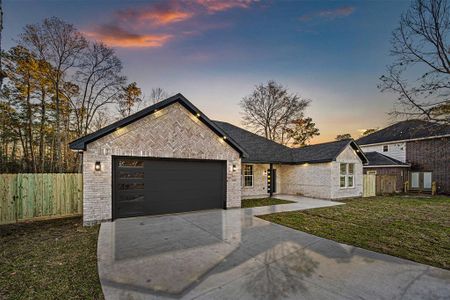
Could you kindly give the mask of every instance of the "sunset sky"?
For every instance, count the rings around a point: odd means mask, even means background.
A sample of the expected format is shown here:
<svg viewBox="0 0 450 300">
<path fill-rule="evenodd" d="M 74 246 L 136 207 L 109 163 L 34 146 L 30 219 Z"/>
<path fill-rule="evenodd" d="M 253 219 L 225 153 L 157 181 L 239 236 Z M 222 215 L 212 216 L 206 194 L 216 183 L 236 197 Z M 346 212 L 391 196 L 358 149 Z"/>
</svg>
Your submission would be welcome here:
<svg viewBox="0 0 450 300">
<path fill-rule="evenodd" d="M 322 135 L 312 141 L 316 143 L 334 139 L 337 134 L 349 132 L 355 139 L 359 136 L 361 128 L 382 127 L 394 121 L 386 114 L 392 109 L 395 95 L 382 93 L 377 89 L 378 79 L 392 59 L 389 55 L 391 31 L 398 25 L 400 15 L 409 7 L 409 1 L 244 1 L 194 0 L 180 2 L 170 1 L 20 1 L 3 0 L 4 12 L 3 50 L 11 47 L 25 24 L 40 22 L 45 17 L 56 16 L 73 24 L 89 38 L 100 40 L 115 48 L 124 65 L 124 72 L 130 81 L 136 81 L 147 96 L 153 87 L 160 87 L 173 94 L 180 92 L 210 117 L 240 125 L 240 99 L 251 92 L 255 85 L 273 79 L 288 87 L 292 91 L 312 100 L 306 114 L 313 118 Z"/>
</svg>

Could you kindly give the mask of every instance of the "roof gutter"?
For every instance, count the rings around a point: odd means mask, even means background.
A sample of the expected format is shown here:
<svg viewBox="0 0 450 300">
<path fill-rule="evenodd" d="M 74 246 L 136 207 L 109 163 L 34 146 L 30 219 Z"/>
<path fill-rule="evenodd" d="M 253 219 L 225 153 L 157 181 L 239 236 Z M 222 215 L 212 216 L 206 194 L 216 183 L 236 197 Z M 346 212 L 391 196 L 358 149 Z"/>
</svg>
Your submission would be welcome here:
<svg viewBox="0 0 450 300">
<path fill-rule="evenodd" d="M 363 165 L 363 168 L 387 168 L 396 167 L 405 168 L 409 168 L 412 166 L 410 165 Z"/>
<path fill-rule="evenodd" d="M 357 143 L 362 147 L 367 146 L 374 146 L 387 144 L 394 143 L 400 143 L 407 142 L 424 140 L 440 138 L 450 137 L 450 134 L 446 134 L 444 135 L 432 136 L 428 137 L 418 138 L 411 139 L 397 140 L 381 142 L 365 144 L 360 143 L 356 142 Z"/>
</svg>

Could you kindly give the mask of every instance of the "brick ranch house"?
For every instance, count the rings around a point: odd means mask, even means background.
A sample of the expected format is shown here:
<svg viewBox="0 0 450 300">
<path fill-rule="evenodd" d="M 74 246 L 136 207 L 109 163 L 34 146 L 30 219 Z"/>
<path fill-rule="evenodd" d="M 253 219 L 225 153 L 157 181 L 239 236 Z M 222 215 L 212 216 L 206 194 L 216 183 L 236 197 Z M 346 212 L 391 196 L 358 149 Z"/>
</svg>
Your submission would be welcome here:
<svg viewBox="0 0 450 300">
<path fill-rule="evenodd" d="M 383 192 L 403 192 L 405 182 L 409 182 L 409 191 L 431 192 L 432 182 L 436 182 L 437 193 L 450 194 L 450 126 L 440 125 L 420 120 L 408 120 L 394 124 L 357 140 L 357 142 L 366 155 L 369 161 L 364 167 L 364 174 L 377 174 L 377 195 Z"/>
<path fill-rule="evenodd" d="M 85 225 L 123 217 L 171 213 L 209 209 L 241 207 L 241 199 L 247 197 L 264 197 L 276 193 L 295 194 L 328 199 L 362 196 L 363 165 L 368 160 L 353 139 L 315 145 L 297 149 L 289 148 L 227 123 L 212 121 L 182 95 L 178 94 L 70 143 L 70 149 L 82 153 L 83 171 L 83 218 Z"/>
</svg>

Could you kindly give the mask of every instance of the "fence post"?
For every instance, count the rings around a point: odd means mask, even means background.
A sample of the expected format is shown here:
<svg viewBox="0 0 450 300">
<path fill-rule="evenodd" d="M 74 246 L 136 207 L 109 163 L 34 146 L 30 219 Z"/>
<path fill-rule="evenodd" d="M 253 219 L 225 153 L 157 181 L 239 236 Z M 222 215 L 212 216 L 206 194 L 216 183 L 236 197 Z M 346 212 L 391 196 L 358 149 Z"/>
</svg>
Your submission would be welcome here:
<svg viewBox="0 0 450 300">
<path fill-rule="evenodd" d="M 436 195 L 437 187 L 437 185 L 435 181 L 433 181 L 432 184 L 432 194 L 433 196 Z"/>
</svg>

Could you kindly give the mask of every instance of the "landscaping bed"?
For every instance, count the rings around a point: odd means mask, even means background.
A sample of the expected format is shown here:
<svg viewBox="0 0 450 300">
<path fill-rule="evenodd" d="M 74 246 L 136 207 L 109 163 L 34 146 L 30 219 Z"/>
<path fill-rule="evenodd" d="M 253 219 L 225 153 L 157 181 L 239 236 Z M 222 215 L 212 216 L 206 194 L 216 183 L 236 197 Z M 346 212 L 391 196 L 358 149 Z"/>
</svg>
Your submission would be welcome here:
<svg viewBox="0 0 450 300">
<path fill-rule="evenodd" d="M 293 201 L 285 200 L 273 198 L 259 198 L 255 199 L 243 199 L 241 202 L 241 207 L 244 208 L 258 207 L 265 206 L 275 205 L 279 204 L 283 204 L 296 203 Z"/>
<path fill-rule="evenodd" d="M 318 236 L 367 249 L 450 270 L 450 197 L 441 196 L 431 197 L 391 196 L 385 197 L 362 198 L 345 200 L 345 205 L 299 211 L 270 214 L 259 217 L 265 220 L 283 225 Z"/>
<path fill-rule="evenodd" d="M 83 227 L 81 217 L 71 218 L 6 225 L 0 225 L 0 299 L 104 299 L 98 277 L 96 251 L 99 226 Z"/>
</svg>

